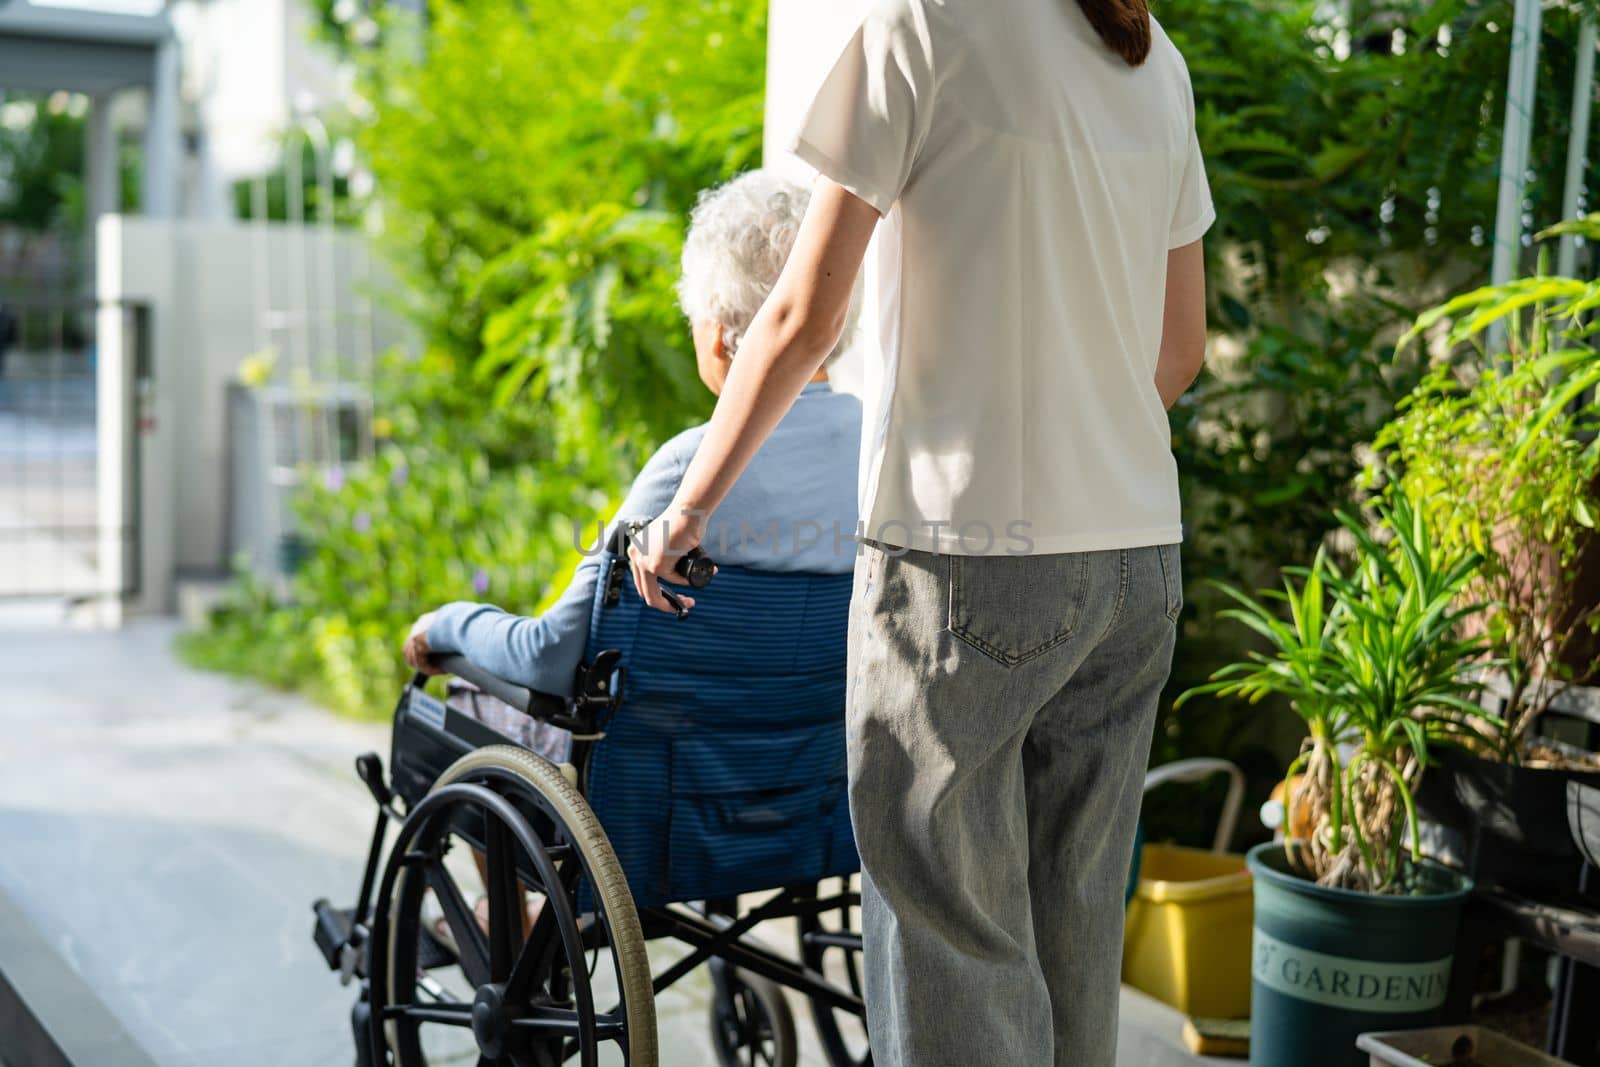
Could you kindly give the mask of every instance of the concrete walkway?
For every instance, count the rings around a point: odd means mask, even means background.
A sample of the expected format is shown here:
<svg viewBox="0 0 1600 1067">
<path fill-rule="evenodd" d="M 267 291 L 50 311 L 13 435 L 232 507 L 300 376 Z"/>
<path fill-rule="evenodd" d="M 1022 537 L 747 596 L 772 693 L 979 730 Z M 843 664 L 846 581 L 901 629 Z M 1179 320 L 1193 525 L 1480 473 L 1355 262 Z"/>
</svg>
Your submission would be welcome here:
<svg viewBox="0 0 1600 1067">
<path fill-rule="evenodd" d="M 309 940 L 312 898 L 354 893 L 371 801 L 349 770 L 353 753 L 384 746 L 384 728 L 338 720 L 293 699 L 179 667 L 171 656 L 172 624 L 142 622 L 115 634 L 80 632 L 13 615 L 0 615 L 0 664 L 12 685 L 0 717 L 0 890 L 99 996 L 135 1042 L 158 1064 L 349 1064 L 348 998 L 322 966 Z"/>
<path fill-rule="evenodd" d="M 350 770 L 355 753 L 387 750 L 387 726 L 338 719 L 300 700 L 183 667 L 171 656 L 174 623 L 146 619 L 115 633 L 77 631 L 61 624 L 59 607 L 0 607 L 0 676 L 7 684 L 0 710 L 0 903 L 10 922 L 0 922 L 0 971 L 14 977 L 18 953 L 80 982 L 84 993 L 46 1006 L 67 1023 L 100 1011 L 127 1055 L 93 1059 L 118 1064 L 151 1061 L 164 1067 L 346 1066 L 352 1061 L 347 1015 L 352 996 L 325 969 L 309 940 L 311 899 L 324 894 L 343 904 L 355 894 L 372 814 L 371 801 Z M 707 981 L 703 971 L 659 1000 L 665 1064 L 698 1067 L 714 1061 L 707 1037 Z M 1135 994 L 1124 998 L 1122 1065 L 1144 1067 L 1195 1062 L 1176 1051 L 1179 1019 Z M 803 1064 L 823 1063 L 803 1011 L 799 1011 Z M 657 970 L 675 955 L 670 945 L 651 945 Z"/>
</svg>

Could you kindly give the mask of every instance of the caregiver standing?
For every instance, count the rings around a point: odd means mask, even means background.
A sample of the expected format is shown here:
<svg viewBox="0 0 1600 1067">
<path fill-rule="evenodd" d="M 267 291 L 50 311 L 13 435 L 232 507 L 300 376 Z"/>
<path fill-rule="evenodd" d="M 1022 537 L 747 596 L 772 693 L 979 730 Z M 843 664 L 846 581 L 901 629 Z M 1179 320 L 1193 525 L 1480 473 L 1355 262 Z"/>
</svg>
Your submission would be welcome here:
<svg viewBox="0 0 1600 1067">
<path fill-rule="evenodd" d="M 672 504 L 634 552 L 634 576 L 650 603 L 666 608 L 655 579 L 671 580 L 674 556 L 699 542 L 704 522 L 835 343 L 868 242 L 879 236 L 875 278 L 885 365 L 883 392 L 865 423 L 861 513 L 865 526 L 850 623 L 850 799 L 863 868 L 866 995 L 874 1060 L 879 1066 L 1000 1064 L 1111 1067 L 1115 1054 L 1123 896 L 1158 697 L 1169 673 L 1181 603 L 1179 490 L 1165 412 L 1199 374 L 1205 342 L 1202 236 L 1215 217 L 1195 134 L 1193 93 L 1183 59 L 1140 0 L 880 0 L 845 49 L 805 119 L 794 150 L 821 173 L 789 263 L 746 336 L 706 434 Z"/>
</svg>

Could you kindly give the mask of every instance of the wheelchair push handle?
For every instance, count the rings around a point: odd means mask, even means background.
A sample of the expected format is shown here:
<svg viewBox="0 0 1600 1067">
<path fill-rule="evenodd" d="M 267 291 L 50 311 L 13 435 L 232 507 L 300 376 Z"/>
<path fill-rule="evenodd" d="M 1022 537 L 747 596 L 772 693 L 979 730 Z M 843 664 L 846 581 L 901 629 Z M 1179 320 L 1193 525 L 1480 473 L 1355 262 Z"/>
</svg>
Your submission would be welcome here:
<svg viewBox="0 0 1600 1067">
<path fill-rule="evenodd" d="M 675 572 L 684 579 L 692 588 L 703 589 L 709 584 L 716 570 L 714 562 L 699 546 L 690 549 L 678 559 L 674 566 Z"/>
<path fill-rule="evenodd" d="M 713 561 L 706 555 L 702 549 L 697 546 L 690 549 L 675 562 L 673 570 L 693 588 L 702 590 L 709 584 L 716 568 Z M 688 607 L 678 595 L 674 593 L 666 583 L 659 586 L 660 593 L 672 607 L 677 619 L 681 621 L 687 617 Z"/>
</svg>

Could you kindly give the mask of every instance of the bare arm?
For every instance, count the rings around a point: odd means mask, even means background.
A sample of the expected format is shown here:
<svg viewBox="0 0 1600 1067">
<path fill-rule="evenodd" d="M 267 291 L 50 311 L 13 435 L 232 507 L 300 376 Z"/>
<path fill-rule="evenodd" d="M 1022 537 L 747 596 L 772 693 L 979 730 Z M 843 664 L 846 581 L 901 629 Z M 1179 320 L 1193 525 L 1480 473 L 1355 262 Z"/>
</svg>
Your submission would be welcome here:
<svg viewBox="0 0 1600 1067">
<path fill-rule="evenodd" d="M 1169 251 L 1165 291 L 1165 307 L 1159 357 L 1155 381 L 1164 407 L 1170 409 L 1193 383 L 1203 366 L 1206 343 L 1205 276 L 1202 242 L 1197 241 Z"/>
<path fill-rule="evenodd" d="M 672 567 L 677 555 L 700 542 L 706 515 L 714 511 L 836 344 L 842 332 L 857 274 L 879 219 L 876 209 L 825 176 L 818 180 L 788 260 L 774 288 L 744 336 L 703 440 L 661 522 L 653 525 L 644 545 L 630 551 L 636 584 L 647 604 L 671 611 L 655 584 L 657 576 L 673 580 Z"/>
</svg>

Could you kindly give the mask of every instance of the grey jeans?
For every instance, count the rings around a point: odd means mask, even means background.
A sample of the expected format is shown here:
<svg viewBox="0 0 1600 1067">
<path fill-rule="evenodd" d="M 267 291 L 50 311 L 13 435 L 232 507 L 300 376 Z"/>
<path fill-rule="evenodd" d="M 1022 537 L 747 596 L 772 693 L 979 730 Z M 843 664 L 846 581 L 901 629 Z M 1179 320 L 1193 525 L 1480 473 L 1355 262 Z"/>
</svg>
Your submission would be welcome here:
<svg viewBox="0 0 1600 1067">
<path fill-rule="evenodd" d="M 866 544 L 858 563 L 850 618 L 848 719 L 850 804 L 862 865 L 865 989 L 874 1062 L 880 1067 L 1009 1066 L 1112 1067 L 1115 1057 L 1125 887 L 1159 693 L 1168 677 L 1182 597 L 1178 546 L 1019 557 L 942 556 Z"/>
</svg>

